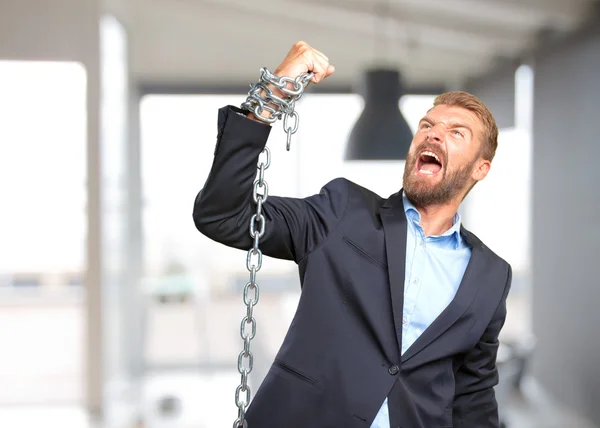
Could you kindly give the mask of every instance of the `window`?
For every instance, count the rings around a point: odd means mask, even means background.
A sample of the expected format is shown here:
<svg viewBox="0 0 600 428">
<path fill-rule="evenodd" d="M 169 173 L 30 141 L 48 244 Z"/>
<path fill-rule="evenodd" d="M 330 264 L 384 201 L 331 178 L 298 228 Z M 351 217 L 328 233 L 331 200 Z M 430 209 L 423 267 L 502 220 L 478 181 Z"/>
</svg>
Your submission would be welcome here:
<svg viewBox="0 0 600 428">
<path fill-rule="evenodd" d="M 3 207 L 0 228 L 0 324 L 12 328 L 0 328 L 0 404 L 50 403 L 81 400 L 83 393 L 83 347 L 85 341 L 80 287 L 68 285 L 82 274 L 84 263 L 85 216 L 86 192 L 85 186 L 86 122 L 86 71 L 76 63 L 0 61 L 0 116 L 3 120 L 0 129 L 0 198 Z"/>
</svg>

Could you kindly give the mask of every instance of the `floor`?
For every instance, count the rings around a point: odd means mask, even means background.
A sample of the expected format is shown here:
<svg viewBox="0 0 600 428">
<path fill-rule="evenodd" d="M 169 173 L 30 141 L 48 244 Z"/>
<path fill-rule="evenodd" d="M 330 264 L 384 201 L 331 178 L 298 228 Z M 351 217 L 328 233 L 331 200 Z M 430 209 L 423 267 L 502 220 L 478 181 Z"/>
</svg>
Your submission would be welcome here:
<svg viewBox="0 0 600 428">
<path fill-rule="evenodd" d="M 210 306 L 198 309 L 192 305 L 164 306 L 149 306 L 147 332 L 147 363 L 156 367 L 180 364 L 184 366 L 209 357 L 212 362 L 222 362 L 214 372 L 201 372 L 195 368 L 160 370 L 155 369 L 148 372 L 136 393 L 116 397 L 110 422 L 103 424 L 89 420 L 81 405 L 84 392 L 82 355 L 85 338 L 81 301 L 76 299 L 38 305 L 7 305 L 6 300 L 0 311 L 0 325 L 20 326 L 18 329 L 0 329 L 0 427 L 17 428 L 59 427 L 64 428 L 208 428 L 231 426 L 237 413 L 234 402 L 234 392 L 240 377 L 231 361 L 230 355 L 236 355 L 240 348 L 239 327 L 241 304 L 237 298 L 231 301 L 212 302 Z M 600 428 L 555 404 L 531 381 L 526 381 L 522 393 L 510 395 L 506 405 L 508 428 Z M 261 334 L 252 343 L 256 364 L 250 380 L 258 383 L 266 373 L 268 365 L 282 340 L 297 302 L 297 296 L 275 299 L 261 295 Z M 513 320 L 514 325 L 521 325 L 523 321 Z M 218 324 L 209 321 L 219 319 Z M 138 403 L 135 407 L 127 402 Z"/>
<path fill-rule="evenodd" d="M 75 406 L 24 406 L 0 407 L 0 427 L 21 428 L 55 427 L 68 428 L 211 428 L 231 425 L 235 416 L 235 409 L 233 404 L 232 391 L 221 386 L 215 389 L 210 389 L 210 380 L 202 380 L 197 374 L 189 373 L 172 374 L 151 376 L 146 382 L 143 409 L 145 418 L 133 418 L 126 424 L 103 424 L 90 421 L 83 410 Z M 516 395 L 510 400 L 508 428 L 599 428 L 565 409 L 561 409 L 539 390 L 530 380 L 525 386 L 525 393 Z M 229 380 L 234 383 L 234 375 Z"/>
</svg>

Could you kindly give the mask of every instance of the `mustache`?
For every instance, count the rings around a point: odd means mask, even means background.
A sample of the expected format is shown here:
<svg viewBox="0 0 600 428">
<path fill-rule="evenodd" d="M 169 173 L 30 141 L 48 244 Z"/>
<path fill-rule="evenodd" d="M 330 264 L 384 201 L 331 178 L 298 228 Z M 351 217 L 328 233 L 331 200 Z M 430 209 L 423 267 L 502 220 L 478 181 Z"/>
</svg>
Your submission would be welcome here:
<svg viewBox="0 0 600 428">
<path fill-rule="evenodd" d="M 431 143 L 426 141 L 418 146 L 415 150 L 413 157 L 413 162 L 416 162 L 419 156 L 418 154 L 423 151 L 428 150 L 440 155 L 444 166 L 447 165 L 447 155 L 445 151 L 441 150 L 440 146 Z"/>
</svg>

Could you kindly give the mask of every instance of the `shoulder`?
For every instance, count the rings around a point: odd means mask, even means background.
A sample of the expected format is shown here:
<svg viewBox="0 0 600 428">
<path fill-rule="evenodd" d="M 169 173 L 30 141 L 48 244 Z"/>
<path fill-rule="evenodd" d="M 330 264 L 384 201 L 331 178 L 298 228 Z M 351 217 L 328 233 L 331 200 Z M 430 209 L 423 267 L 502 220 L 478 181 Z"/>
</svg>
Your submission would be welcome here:
<svg viewBox="0 0 600 428">
<path fill-rule="evenodd" d="M 487 260 L 492 262 L 493 264 L 498 265 L 507 270 L 511 269 L 510 265 L 505 259 L 500 256 L 489 247 L 474 233 L 467 229 L 463 226 L 461 229 L 461 233 L 463 236 L 472 247 L 478 246 L 482 250 L 486 256 Z"/>
<path fill-rule="evenodd" d="M 368 198 L 381 199 L 381 197 L 374 192 L 346 178 L 342 177 L 338 177 L 331 180 L 324 185 L 322 189 L 334 189 L 345 192 L 350 193 L 357 194 L 361 194 Z"/>
<path fill-rule="evenodd" d="M 339 177 L 330 181 L 322 188 L 321 192 L 338 192 L 344 195 L 349 205 L 353 205 L 370 206 L 368 207 L 376 208 L 382 205 L 386 199 L 383 198 L 375 192 L 356 183 L 344 177 Z"/>
</svg>

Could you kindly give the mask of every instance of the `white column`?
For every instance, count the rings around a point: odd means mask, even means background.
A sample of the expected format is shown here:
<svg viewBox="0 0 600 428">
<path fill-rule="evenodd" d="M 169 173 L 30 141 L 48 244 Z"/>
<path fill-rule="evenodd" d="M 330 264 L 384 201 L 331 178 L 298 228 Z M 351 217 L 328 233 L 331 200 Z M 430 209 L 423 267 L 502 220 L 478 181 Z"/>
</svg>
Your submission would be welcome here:
<svg viewBox="0 0 600 428">
<path fill-rule="evenodd" d="M 127 67 L 127 42 L 124 28 L 114 21 L 105 26 L 104 38 L 101 38 L 101 20 L 107 4 L 102 0 L 3 0 L 0 4 L 0 58 L 20 60 L 75 61 L 85 66 L 87 80 L 87 143 L 87 239 L 86 243 L 85 308 L 86 340 L 85 349 L 85 405 L 92 416 L 104 419 L 112 391 L 108 385 L 130 380 L 131 366 L 127 364 L 129 347 L 122 346 L 133 332 L 123 328 L 123 304 L 135 299 L 124 299 L 121 289 L 130 287 L 139 273 L 139 247 L 140 231 L 129 232 L 128 224 L 139 217 L 139 194 L 131 204 L 127 199 L 128 192 L 135 191 L 129 184 L 132 178 L 139 190 L 139 155 L 137 151 L 130 152 L 128 130 L 130 100 L 127 90 L 129 79 Z M 102 56 L 101 48 L 109 43 L 125 51 L 115 52 L 107 49 Z M 127 258 L 132 248 L 137 249 L 133 258 Z M 111 256 L 115 247 L 122 258 Z M 121 112 L 119 116 L 114 115 L 115 108 Z M 128 271 L 128 266 L 135 266 L 134 271 Z M 131 213 L 137 209 L 137 217 Z"/>
</svg>

